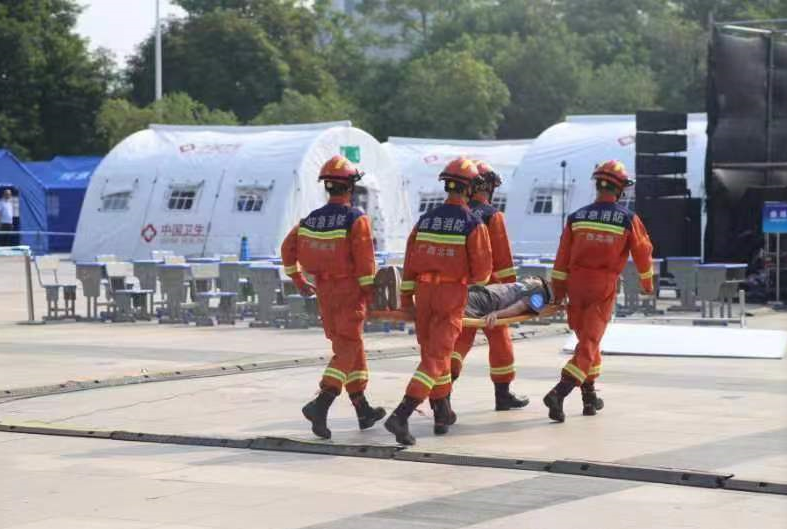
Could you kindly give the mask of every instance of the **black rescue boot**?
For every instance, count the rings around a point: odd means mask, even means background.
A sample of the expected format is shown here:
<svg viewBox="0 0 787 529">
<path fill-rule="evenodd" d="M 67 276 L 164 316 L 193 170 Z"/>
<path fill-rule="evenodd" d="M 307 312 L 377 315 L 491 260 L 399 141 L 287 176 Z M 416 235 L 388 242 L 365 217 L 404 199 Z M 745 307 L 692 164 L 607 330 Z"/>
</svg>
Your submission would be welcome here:
<svg viewBox="0 0 787 529">
<path fill-rule="evenodd" d="M 331 432 L 327 425 L 327 419 L 328 411 L 336 396 L 336 392 L 322 390 L 316 398 L 305 405 L 302 409 L 303 416 L 312 423 L 312 432 L 317 436 L 324 439 L 331 439 Z"/>
<path fill-rule="evenodd" d="M 585 382 L 581 386 L 583 406 L 583 416 L 593 416 L 604 407 L 604 401 L 599 397 L 597 395 L 594 384 Z"/>
<path fill-rule="evenodd" d="M 573 389 L 575 385 L 572 379 L 562 379 L 543 399 L 544 404 L 549 408 L 549 418 L 557 422 L 561 423 L 565 421 L 565 415 L 563 409 L 563 402 L 565 398 Z"/>
<path fill-rule="evenodd" d="M 512 409 L 517 409 L 522 408 L 528 405 L 529 401 L 528 397 L 524 396 L 520 398 L 513 394 L 509 389 L 510 385 L 509 383 L 494 383 L 495 389 L 495 411 L 508 411 Z"/>
<path fill-rule="evenodd" d="M 451 396 L 450 394 L 446 397 L 447 403 L 448 401 L 449 413 L 449 419 L 448 423 L 449 425 L 453 425 L 456 423 L 458 418 L 456 413 L 453 411 L 451 401 Z"/>
<path fill-rule="evenodd" d="M 386 413 L 385 409 L 381 407 L 372 407 L 368 402 L 363 392 L 357 392 L 349 395 L 351 401 L 355 409 L 360 429 L 365 430 L 370 428 L 376 424 L 377 422 L 385 417 Z"/>
<path fill-rule="evenodd" d="M 430 400 L 430 403 L 433 410 L 434 420 L 434 431 L 435 435 L 443 435 L 448 433 L 451 422 L 451 408 L 448 398 Z"/>
<path fill-rule="evenodd" d="M 408 420 L 411 415 L 419 403 L 415 399 L 408 397 L 404 397 L 402 401 L 397 408 L 393 411 L 384 424 L 386 430 L 395 435 L 397 443 L 408 446 L 416 444 L 416 439 L 410 434 L 409 429 Z"/>
</svg>

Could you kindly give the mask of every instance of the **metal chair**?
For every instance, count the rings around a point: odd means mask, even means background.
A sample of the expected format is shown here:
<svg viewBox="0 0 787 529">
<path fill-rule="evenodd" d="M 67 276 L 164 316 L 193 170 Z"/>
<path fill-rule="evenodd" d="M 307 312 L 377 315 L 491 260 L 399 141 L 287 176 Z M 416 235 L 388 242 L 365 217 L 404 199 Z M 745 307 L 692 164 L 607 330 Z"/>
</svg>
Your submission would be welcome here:
<svg viewBox="0 0 787 529">
<path fill-rule="evenodd" d="M 219 304 L 217 310 L 217 323 L 222 324 L 234 324 L 236 316 L 236 304 L 237 292 L 223 291 L 218 286 L 218 281 L 220 276 L 219 263 L 195 263 L 191 265 L 191 288 L 193 303 L 183 308 L 194 310 L 196 324 L 200 326 L 213 326 L 210 302 L 214 299 L 219 299 Z"/>
<path fill-rule="evenodd" d="M 60 259 L 56 256 L 39 256 L 34 259 L 38 279 L 40 286 L 46 291 L 47 309 L 47 313 L 46 320 L 56 320 L 61 319 L 76 318 L 75 310 L 76 288 L 76 284 L 71 284 L 61 283 L 58 278 L 58 271 L 60 264 Z M 64 307 L 61 309 L 59 305 L 60 293 L 61 288 L 63 291 Z M 49 279 L 44 279 L 45 275 L 49 275 Z"/>
<path fill-rule="evenodd" d="M 113 322 L 132 321 L 139 319 L 150 319 L 148 299 L 153 295 L 153 290 L 140 288 L 135 284 L 139 281 L 135 278 L 133 264 L 125 262 L 106 262 L 105 269 L 110 292 L 109 317 Z"/>
<path fill-rule="evenodd" d="M 269 264 L 253 264 L 248 269 L 248 273 L 256 298 L 255 320 L 249 326 L 254 327 L 262 327 L 277 326 L 279 322 L 286 323 L 289 312 L 289 306 L 283 303 L 282 294 L 284 288 L 280 273 L 281 267 Z"/>
<path fill-rule="evenodd" d="M 98 309 L 99 305 L 103 305 L 98 302 L 101 295 L 101 284 L 105 281 L 104 272 L 104 263 L 94 262 L 78 262 L 76 265 L 76 279 L 82 283 L 82 292 L 86 299 L 87 311 L 87 315 L 84 321 L 100 321 Z"/>
<path fill-rule="evenodd" d="M 187 301 L 187 286 L 190 275 L 190 265 L 184 263 L 168 263 L 158 264 L 158 273 L 160 281 L 164 307 L 159 319 L 159 323 L 163 324 L 172 323 L 180 323 L 184 322 L 184 318 L 182 307 Z"/>
</svg>

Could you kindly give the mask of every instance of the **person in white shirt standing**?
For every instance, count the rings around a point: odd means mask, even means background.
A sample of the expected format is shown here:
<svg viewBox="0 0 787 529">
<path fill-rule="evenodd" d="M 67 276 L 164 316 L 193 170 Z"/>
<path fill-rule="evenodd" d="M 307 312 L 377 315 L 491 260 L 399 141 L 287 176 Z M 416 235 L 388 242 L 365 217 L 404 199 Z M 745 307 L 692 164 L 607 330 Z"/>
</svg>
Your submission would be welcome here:
<svg viewBox="0 0 787 529">
<path fill-rule="evenodd" d="M 0 246 L 11 246 L 13 238 L 8 232 L 12 232 L 14 230 L 13 223 L 14 209 L 12 199 L 12 193 L 10 189 L 6 189 L 3 193 L 2 200 L 0 200 Z"/>
</svg>

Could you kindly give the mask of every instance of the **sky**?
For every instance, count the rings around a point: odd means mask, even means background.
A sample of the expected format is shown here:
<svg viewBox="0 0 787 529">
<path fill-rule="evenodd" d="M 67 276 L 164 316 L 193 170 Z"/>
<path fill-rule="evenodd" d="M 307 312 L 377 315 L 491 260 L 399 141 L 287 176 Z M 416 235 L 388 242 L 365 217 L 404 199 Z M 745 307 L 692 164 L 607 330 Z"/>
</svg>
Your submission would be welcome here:
<svg viewBox="0 0 787 529">
<path fill-rule="evenodd" d="M 91 49 L 102 47 L 112 50 L 119 65 L 125 64 L 126 58 L 134 53 L 135 46 L 145 39 L 152 31 L 155 24 L 155 6 L 156 0 L 78 0 L 79 4 L 83 6 L 84 10 L 79 19 L 76 30 L 81 35 L 89 39 Z M 171 0 L 161 0 L 161 10 L 162 18 L 170 16 L 180 16 L 184 14 L 182 10 L 172 5 Z"/>
</svg>

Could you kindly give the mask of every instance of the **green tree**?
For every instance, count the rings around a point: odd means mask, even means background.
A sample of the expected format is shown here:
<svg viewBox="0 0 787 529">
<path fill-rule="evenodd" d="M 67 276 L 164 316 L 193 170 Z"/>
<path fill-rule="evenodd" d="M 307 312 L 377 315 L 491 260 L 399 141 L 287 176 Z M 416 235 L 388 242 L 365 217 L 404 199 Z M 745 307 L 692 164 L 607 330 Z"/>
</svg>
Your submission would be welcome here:
<svg viewBox="0 0 787 529">
<path fill-rule="evenodd" d="M 425 43 L 430 37 L 432 26 L 438 19 L 450 17 L 472 2 L 468 0 L 362 0 L 358 7 L 359 12 L 369 19 L 372 23 L 377 25 L 397 28 L 398 33 L 393 40 L 392 44 L 405 42 L 411 44 Z"/>
<path fill-rule="evenodd" d="M 401 135 L 433 137 L 474 138 L 492 138 L 503 117 L 503 110 L 509 101 L 509 91 L 491 67 L 477 60 L 468 52 L 455 52 L 441 50 L 435 53 L 415 60 L 407 65 L 395 96 L 386 107 L 386 115 L 391 124 L 392 132 Z"/>
<path fill-rule="evenodd" d="M 653 78 L 653 74 L 647 66 L 629 66 L 618 63 L 604 65 L 588 73 L 570 110 L 576 113 L 601 114 L 626 114 L 645 109 L 655 109 L 658 87 Z"/>
<path fill-rule="evenodd" d="M 79 8 L 73 0 L 19 0 L 0 2 L 0 144 L 12 149 L 22 158 L 48 158 L 56 154 L 73 154 L 98 151 L 100 144 L 93 127 L 96 115 L 106 95 L 112 76 L 112 64 L 104 52 L 93 54 L 89 53 L 85 42 L 73 32 Z"/>
<path fill-rule="evenodd" d="M 260 113 L 250 124 L 255 125 L 287 124 L 296 123 L 309 123 L 344 120 L 353 120 L 356 125 L 362 125 L 363 119 L 358 109 L 350 102 L 341 98 L 338 94 L 334 93 L 325 94 L 320 97 L 308 94 L 302 94 L 296 91 L 287 89 L 284 93 L 281 101 L 267 104 Z"/>
<path fill-rule="evenodd" d="M 784 18 L 787 13 L 787 0 L 676 0 L 675 2 L 681 9 L 685 18 L 706 27 L 712 16 L 715 21 L 720 22 L 739 20 L 756 20 Z"/>
<path fill-rule="evenodd" d="M 184 92 L 211 107 L 233 112 L 242 120 L 252 119 L 265 104 L 278 100 L 288 83 L 290 70 L 281 53 L 257 24 L 231 11 L 214 11 L 202 16 L 170 21 L 163 40 L 163 83 L 165 92 Z M 154 44 L 152 38 L 142 44 L 137 55 L 130 60 L 128 73 L 133 101 L 139 105 L 146 105 L 153 101 L 154 64 L 153 59 Z"/>
<path fill-rule="evenodd" d="M 508 36 L 493 34 L 474 37 L 467 35 L 453 44 L 450 48 L 469 51 L 479 60 L 492 66 L 495 72 L 505 83 L 511 95 L 510 101 L 504 110 L 504 118 L 497 132 L 497 136 L 503 138 L 526 138 L 533 137 L 565 116 L 567 110 L 578 94 L 584 78 L 589 70 L 589 66 L 579 50 L 579 40 L 562 28 L 545 33 L 533 35 L 522 40 L 515 34 Z"/>
<path fill-rule="evenodd" d="M 109 99 L 102 107 L 96 121 L 96 127 L 99 134 L 105 139 L 107 148 L 111 148 L 125 138 L 133 133 L 146 128 L 153 123 L 188 125 L 237 125 L 238 121 L 234 114 L 219 110 L 214 110 L 182 93 L 166 94 L 161 100 L 145 107 L 138 107 L 123 99 Z"/>
</svg>

